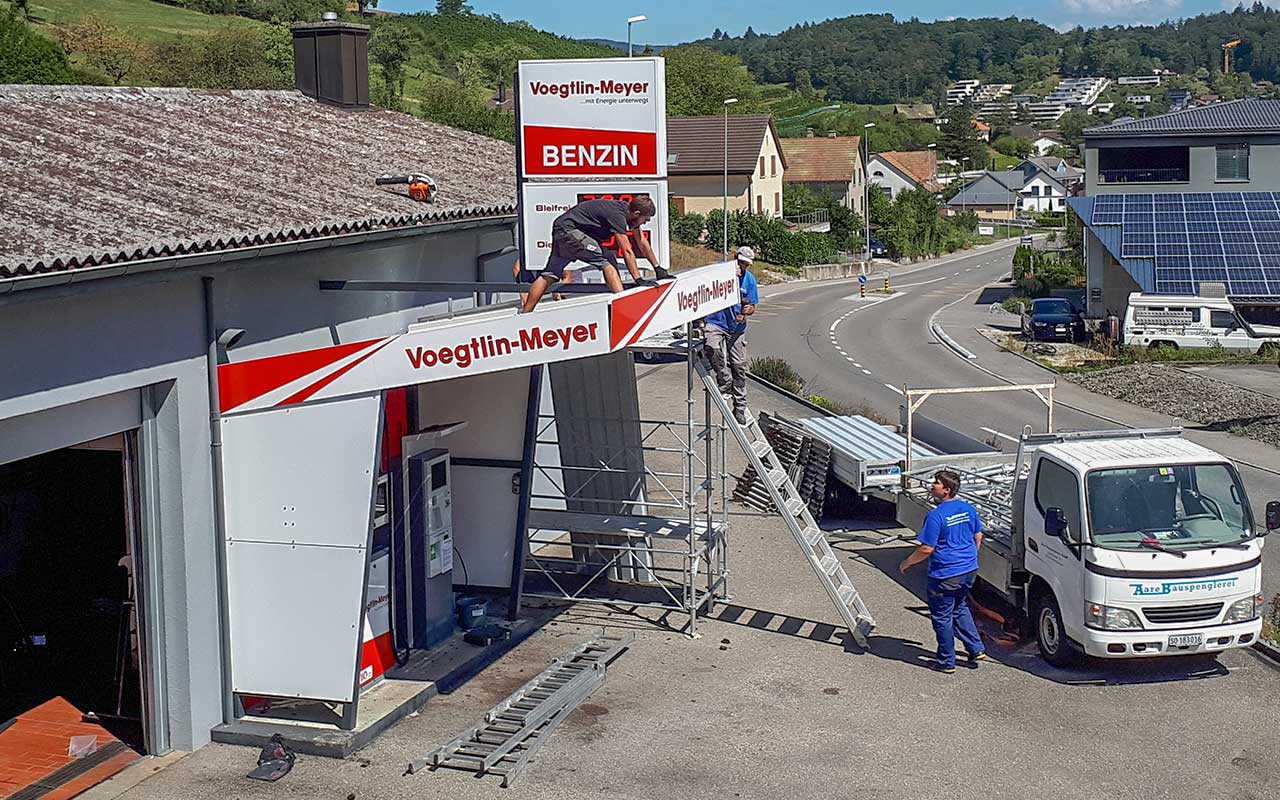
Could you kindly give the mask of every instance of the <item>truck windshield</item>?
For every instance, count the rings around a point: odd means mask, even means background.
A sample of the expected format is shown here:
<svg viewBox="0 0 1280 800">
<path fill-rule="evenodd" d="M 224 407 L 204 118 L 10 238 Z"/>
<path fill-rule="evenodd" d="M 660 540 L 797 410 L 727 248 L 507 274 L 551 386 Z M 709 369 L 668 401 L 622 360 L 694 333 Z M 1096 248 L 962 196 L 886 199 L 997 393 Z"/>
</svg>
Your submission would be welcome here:
<svg viewBox="0 0 1280 800">
<path fill-rule="evenodd" d="M 1194 549 L 1234 543 L 1251 536 L 1252 522 L 1244 490 L 1234 469 L 1225 464 L 1203 464 L 1168 467 L 1145 467 L 1095 470 L 1087 475 L 1086 482 L 1089 526 L 1094 543 L 1100 547 L 1116 549 L 1139 549 L 1143 539 L 1153 539 L 1170 548 Z"/>
</svg>

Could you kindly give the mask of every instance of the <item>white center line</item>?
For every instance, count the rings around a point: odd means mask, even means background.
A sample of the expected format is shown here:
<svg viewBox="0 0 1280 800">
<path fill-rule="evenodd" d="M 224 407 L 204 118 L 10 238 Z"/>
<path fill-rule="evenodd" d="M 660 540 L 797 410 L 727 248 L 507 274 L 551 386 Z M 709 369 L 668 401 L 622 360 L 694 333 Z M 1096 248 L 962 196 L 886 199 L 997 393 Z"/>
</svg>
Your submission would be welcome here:
<svg viewBox="0 0 1280 800">
<path fill-rule="evenodd" d="M 862 366 L 860 363 L 854 362 L 854 366 L 858 368 L 862 368 Z"/>
<path fill-rule="evenodd" d="M 864 368 L 860 371 L 867 375 L 871 375 L 872 373 L 871 371 Z"/>
<path fill-rule="evenodd" d="M 1015 437 L 1009 435 L 994 429 L 987 427 L 980 427 L 981 430 L 1012 442 L 1018 442 L 1019 440 Z"/>
<path fill-rule="evenodd" d="M 903 393 L 901 389 L 891 384 L 885 383 L 884 386 L 897 394 L 902 395 Z"/>
</svg>

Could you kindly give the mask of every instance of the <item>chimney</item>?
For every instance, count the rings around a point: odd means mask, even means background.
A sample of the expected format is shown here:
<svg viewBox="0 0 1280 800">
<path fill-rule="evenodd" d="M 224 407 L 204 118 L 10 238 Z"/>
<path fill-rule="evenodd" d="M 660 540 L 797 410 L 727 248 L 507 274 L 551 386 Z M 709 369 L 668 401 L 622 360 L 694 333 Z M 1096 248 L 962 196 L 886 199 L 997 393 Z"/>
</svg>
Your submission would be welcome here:
<svg viewBox="0 0 1280 800">
<path fill-rule="evenodd" d="M 829 131 L 831 132 L 828 132 L 828 137 L 831 138 L 837 138 L 837 132 L 833 131 Z"/>
<path fill-rule="evenodd" d="M 369 26 L 337 21 L 336 14 L 326 13 L 323 21 L 316 23 L 300 23 L 289 26 L 293 37 L 296 88 L 304 94 L 323 102 L 349 109 L 365 109 L 370 108 L 368 70 L 368 48 Z"/>
</svg>

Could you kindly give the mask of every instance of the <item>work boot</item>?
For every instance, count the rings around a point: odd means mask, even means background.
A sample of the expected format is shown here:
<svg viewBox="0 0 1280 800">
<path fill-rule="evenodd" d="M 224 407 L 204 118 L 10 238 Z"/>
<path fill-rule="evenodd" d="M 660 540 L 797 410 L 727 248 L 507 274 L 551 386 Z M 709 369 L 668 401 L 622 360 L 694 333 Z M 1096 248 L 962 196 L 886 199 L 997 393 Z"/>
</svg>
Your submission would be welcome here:
<svg viewBox="0 0 1280 800">
<path fill-rule="evenodd" d="M 988 654 L 984 651 L 976 654 L 968 654 L 966 660 L 968 668 L 976 669 L 981 662 L 989 660 Z"/>
<path fill-rule="evenodd" d="M 734 409 L 733 415 L 737 423 L 745 426 L 748 422 L 748 418 L 745 409 Z"/>
</svg>

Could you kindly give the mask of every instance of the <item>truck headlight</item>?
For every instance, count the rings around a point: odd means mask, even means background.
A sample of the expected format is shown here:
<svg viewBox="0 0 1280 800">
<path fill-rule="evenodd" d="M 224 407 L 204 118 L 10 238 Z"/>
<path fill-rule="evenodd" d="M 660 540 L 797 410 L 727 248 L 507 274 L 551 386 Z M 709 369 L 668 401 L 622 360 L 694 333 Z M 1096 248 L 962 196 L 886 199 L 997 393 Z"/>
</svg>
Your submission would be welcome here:
<svg viewBox="0 0 1280 800">
<path fill-rule="evenodd" d="M 1133 611 L 1092 603 L 1087 603 L 1085 611 L 1085 623 L 1090 627 L 1108 630 L 1130 630 L 1142 628 L 1141 622 Z"/>
<path fill-rule="evenodd" d="M 1243 599 L 1231 604 L 1224 619 L 1226 623 L 1250 621 L 1258 617 L 1265 600 L 1261 594 Z"/>
</svg>

